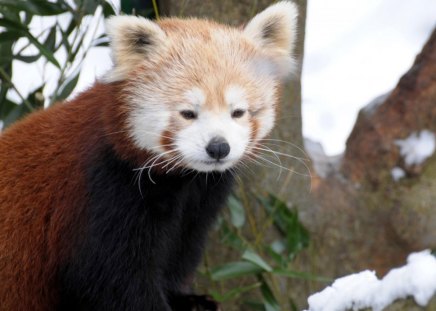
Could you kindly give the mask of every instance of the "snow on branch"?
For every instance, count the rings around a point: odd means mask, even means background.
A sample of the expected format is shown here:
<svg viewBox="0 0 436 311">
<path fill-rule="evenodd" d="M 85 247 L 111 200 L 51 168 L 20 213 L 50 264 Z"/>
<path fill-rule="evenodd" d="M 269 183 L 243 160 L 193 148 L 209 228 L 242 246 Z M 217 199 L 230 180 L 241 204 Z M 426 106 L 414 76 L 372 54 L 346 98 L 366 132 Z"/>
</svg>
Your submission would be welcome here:
<svg viewBox="0 0 436 311">
<path fill-rule="evenodd" d="M 428 130 L 421 130 L 423 131 L 413 133 L 407 138 L 403 140 L 396 140 L 396 144 L 400 147 L 400 154 L 402 155 L 407 166 L 418 165 L 422 164 L 425 160 L 433 154 L 435 150 L 436 141 L 435 134 Z"/>
<path fill-rule="evenodd" d="M 309 308 L 307 311 L 334 311 L 357 310 L 371 308 L 375 311 L 380 311 L 391 304 L 398 299 L 402 299 L 412 296 L 417 304 L 425 307 L 436 292 L 436 258 L 427 250 L 420 252 L 409 255 L 405 266 L 393 269 L 381 280 L 376 277 L 375 272 L 367 270 L 359 273 L 353 274 L 337 279 L 333 284 L 322 291 L 313 295 L 308 298 Z"/>
</svg>

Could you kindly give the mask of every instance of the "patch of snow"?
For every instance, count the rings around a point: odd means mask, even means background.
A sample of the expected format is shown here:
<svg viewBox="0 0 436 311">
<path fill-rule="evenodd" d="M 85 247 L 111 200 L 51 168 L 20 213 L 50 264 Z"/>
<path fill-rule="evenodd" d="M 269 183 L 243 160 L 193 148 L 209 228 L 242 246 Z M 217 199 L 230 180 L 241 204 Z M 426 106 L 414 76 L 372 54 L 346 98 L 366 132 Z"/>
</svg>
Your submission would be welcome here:
<svg viewBox="0 0 436 311">
<path fill-rule="evenodd" d="M 4 123 L 1 119 L 0 121 L 0 133 L 2 131 L 4 124 Z"/>
<path fill-rule="evenodd" d="M 398 299 L 404 299 L 410 296 L 414 298 L 416 303 L 421 306 L 426 306 L 430 300 L 436 293 L 436 259 L 428 250 L 408 255 L 407 265 L 399 268 L 392 269 L 383 279 L 379 280 L 375 275 L 375 273 L 367 270 L 359 273 L 353 274 L 337 279 L 333 284 L 322 291 L 313 295 L 308 298 L 309 307 L 308 311 L 344 311 L 349 309 L 358 310 L 367 308 L 371 308 L 375 311 L 380 311 L 391 304 Z"/>
<path fill-rule="evenodd" d="M 435 134 L 428 130 L 421 130 L 423 131 L 413 133 L 407 138 L 403 140 L 396 140 L 395 142 L 397 146 L 399 146 L 401 155 L 404 159 L 406 166 L 418 165 L 422 164 L 424 161 L 434 153 L 436 145 L 436 139 Z"/>
<path fill-rule="evenodd" d="M 399 181 L 400 179 L 405 177 L 405 172 L 402 168 L 398 167 L 394 167 L 391 171 L 391 175 L 394 181 Z"/>
</svg>

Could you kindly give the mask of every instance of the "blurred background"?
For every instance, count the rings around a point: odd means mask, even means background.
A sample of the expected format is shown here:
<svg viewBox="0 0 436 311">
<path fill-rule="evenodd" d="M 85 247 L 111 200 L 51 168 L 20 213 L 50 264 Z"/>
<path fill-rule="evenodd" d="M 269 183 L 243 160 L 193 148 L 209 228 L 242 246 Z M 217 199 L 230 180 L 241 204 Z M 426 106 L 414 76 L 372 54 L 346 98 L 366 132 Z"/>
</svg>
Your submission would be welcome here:
<svg viewBox="0 0 436 311">
<path fill-rule="evenodd" d="M 298 43 L 295 53 L 300 65 L 300 73 L 286 86 L 283 108 L 269 146 L 274 152 L 265 156 L 264 168 L 253 168 L 254 174 L 243 175 L 225 213 L 218 223 L 196 283 L 198 289 L 207 292 L 222 302 L 226 310 L 296 310 L 305 307 L 307 295 L 325 286 L 335 277 L 365 268 L 375 269 L 381 276 L 391 267 L 403 263 L 408 252 L 427 248 L 436 250 L 435 188 L 436 168 L 434 152 L 436 125 L 436 48 L 431 35 L 436 25 L 436 0 L 374 0 L 358 1 L 336 0 L 297 0 L 300 9 Z M 239 1 L 151 0 L 59 0 L 53 1 L 31 0 L 0 0 L 0 127 L 5 128 L 32 111 L 48 107 L 87 89 L 112 66 L 104 25 L 104 18 L 122 12 L 157 19 L 167 16 L 195 16 L 211 18 L 234 25 L 241 25 L 274 1 L 250 0 Z M 422 161 L 406 163 L 407 150 L 403 152 L 400 145 L 422 156 Z M 407 301 L 402 305 L 394 306 L 392 310 L 414 310 L 415 305 Z M 424 130 L 428 133 L 426 140 L 419 140 Z M 421 57 L 414 61 L 428 40 Z"/>
</svg>

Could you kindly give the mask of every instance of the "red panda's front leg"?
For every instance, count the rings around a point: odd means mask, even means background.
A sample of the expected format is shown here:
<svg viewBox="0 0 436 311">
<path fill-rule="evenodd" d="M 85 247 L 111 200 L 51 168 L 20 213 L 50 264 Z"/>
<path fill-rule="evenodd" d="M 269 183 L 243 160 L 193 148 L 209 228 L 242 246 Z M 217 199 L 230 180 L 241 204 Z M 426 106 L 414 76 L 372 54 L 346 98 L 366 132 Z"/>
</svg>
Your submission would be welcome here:
<svg viewBox="0 0 436 311">
<path fill-rule="evenodd" d="M 184 295 L 180 296 L 176 296 L 170 297 L 170 305 L 174 311 L 222 311 L 218 302 L 214 301 L 212 297 L 205 295 Z"/>
</svg>

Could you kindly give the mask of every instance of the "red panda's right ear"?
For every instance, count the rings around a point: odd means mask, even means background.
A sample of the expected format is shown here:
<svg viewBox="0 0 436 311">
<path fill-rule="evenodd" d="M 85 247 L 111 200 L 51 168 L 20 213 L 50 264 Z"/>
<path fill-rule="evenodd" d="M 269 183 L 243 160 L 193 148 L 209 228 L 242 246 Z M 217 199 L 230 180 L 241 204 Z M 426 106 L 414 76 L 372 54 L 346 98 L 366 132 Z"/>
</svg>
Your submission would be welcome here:
<svg viewBox="0 0 436 311">
<path fill-rule="evenodd" d="M 106 82 L 111 82 L 124 80 L 129 72 L 139 63 L 144 61 L 153 62 L 162 54 L 166 46 L 166 34 L 157 24 L 145 18 L 133 16 L 115 16 L 108 19 L 106 23 L 106 29 L 110 40 L 110 44 L 112 52 L 112 58 L 114 62 L 114 67 L 105 78 Z"/>
</svg>

